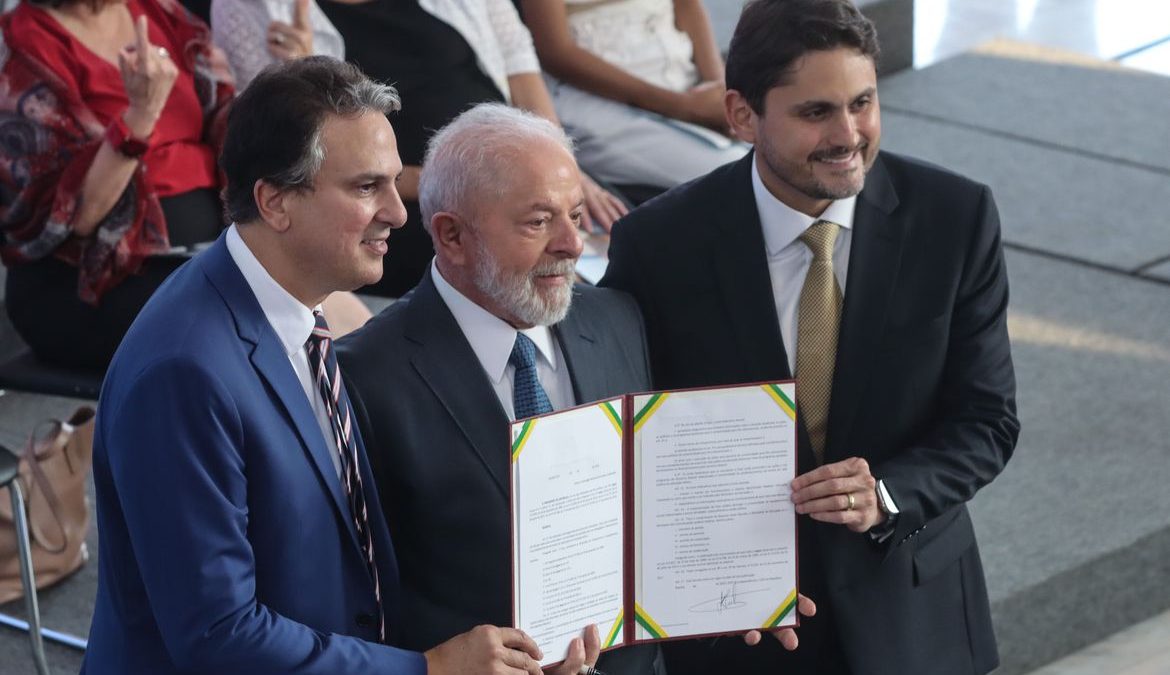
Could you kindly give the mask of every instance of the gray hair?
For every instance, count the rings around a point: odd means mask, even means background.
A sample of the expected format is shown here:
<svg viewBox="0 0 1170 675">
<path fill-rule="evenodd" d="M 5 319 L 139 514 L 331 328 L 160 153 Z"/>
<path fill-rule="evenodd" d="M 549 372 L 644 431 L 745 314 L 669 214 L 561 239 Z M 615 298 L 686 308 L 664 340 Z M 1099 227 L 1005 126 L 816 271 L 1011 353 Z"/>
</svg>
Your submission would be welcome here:
<svg viewBox="0 0 1170 675">
<path fill-rule="evenodd" d="M 325 158 L 321 129 L 328 116 L 353 117 L 372 111 L 388 114 L 401 109 L 400 99 L 393 87 L 369 79 L 351 64 L 327 57 L 309 57 L 267 68 L 239 95 L 230 113 L 220 164 L 226 174 L 225 207 L 228 217 L 238 223 L 251 222 L 260 216 L 253 194 L 253 187 L 258 179 L 282 189 L 309 189 Z"/>
<path fill-rule="evenodd" d="M 573 143 L 561 128 L 542 117 L 500 103 L 484 103 L 467 110 L 433 136 L 429 141 L 419 184 L 419 199 L 423 225 L 429 233 L 433 214 L 444 211 L 454 211 L 466 214 L 474 199 L 488 189 L 499 187 L 503 164 L 522 151 L 522 144 L 536 140 L 549 140 L 573 153 Z"/>
</svg>

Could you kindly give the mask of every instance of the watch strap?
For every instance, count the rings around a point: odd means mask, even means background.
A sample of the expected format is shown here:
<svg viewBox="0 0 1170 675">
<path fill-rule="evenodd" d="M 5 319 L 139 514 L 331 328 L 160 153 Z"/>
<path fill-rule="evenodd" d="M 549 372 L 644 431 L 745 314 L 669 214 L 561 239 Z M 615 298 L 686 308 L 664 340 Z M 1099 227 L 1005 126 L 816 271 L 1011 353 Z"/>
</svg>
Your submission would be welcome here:
<svg viewBox="0 0 1170 675">
<path fill-rule="evenodd" d="M 107 129 L 107 139 L 114 148 L 121 154 L 127 157 L 136 159 L 142 157 L 149 148 L 152 134 L 145 139 L 135 138 L 123 119 L 120 115 L 115 117 Z"/>
</svg>

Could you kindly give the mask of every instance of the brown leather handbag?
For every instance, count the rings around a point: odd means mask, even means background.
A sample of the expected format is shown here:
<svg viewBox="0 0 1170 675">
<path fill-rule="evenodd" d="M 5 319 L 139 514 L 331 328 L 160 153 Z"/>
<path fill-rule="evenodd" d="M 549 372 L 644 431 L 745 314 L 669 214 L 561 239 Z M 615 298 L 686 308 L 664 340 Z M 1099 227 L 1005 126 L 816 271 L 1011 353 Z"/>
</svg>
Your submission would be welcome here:
<svg viewBox="0 0 1170 675">
<path fill-rule="evenodd" d="M 30 541 L 37 588 L 51 586 L 79 569 L 88 558 L 85 542 L 89 521 L 89 509 L 86 496 L 86 480 L 91 464 L 95 411 L 90 407 L 81 407 L 67 421 L 49 420 L 41 423 L 29 438 L 20 458 L 19 478 L 29 525 Z M 22 596 L 18 550 L 9 489 L 4 487 L 0 492 L 0 604 Z"/>
</svg>

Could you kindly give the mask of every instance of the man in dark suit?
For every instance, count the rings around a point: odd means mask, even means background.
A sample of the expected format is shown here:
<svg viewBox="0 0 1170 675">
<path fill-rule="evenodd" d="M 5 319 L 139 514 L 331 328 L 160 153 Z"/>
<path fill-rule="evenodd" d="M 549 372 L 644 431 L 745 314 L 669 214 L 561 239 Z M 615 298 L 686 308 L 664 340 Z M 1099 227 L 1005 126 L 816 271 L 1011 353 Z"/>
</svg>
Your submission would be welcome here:
<svg viewBox="0 0 1170 675">
<path fill-rule="evenodd" d="M 747 4 L 736 30 L 727 62 L 727 117 L 737 136 L 754 144 L 754 153 L 649 203 L 618 223 L 610 249 L 611 263 L 602 285 L 627 291 L 637 299 L 645 319 L 656 388 L 706 386 L 796 377 L 800 422 L 797 477 L 792 494 L 799 515 L 801 590 L 818 602 L 818 616 L 801 623 L 801 648 L 787 655 L 770 643 L 750 651 L 728 640 L 668 647 L 671 675 L 688 672 L 811 673 L 985 673 L 998 662 L 981 563 L 966 502 L 1002 470 L 1018 436 L 1014 377 L 1006 325 L 1008 289 L 995 206 L 989 188 L 925 163 L 878 150 L 880 135 L 873 26 L 846 0 L 760 0 Z"/>
<path fill-rule="evenodd" d="M 584 208 L 578 170 L 563 132 L 543 119 L 502 105 L 484 104 L 463 114 L 431 139 L 421 179 L 421 206 L 437 255 L 419 286 L 339 344 L 339 355 L 388 518 L 399 559 L 406 617 L 397 639 L 407 648 L 424 649 L 480 623 L 510 624 L 511 606 L 508 428 L 510 420 L 649 388 L 643 326 L 633 299 L 621 292 L 573 285 L 575 263 L 583 248 L 578 229 Z M 654 673 L 658 649 L 652 646 L 620 649 L 603 655 L 599 668 L 610 675 Z M 590 629 L 588 664 L 596 659 L 597 635 Z"/>
<path fill-rule="evenodd" d="M 267 70 L 237 99 L 229 120 L 223 159 L 228 212 L 236 222 L 211 248 L 178 270 L 146 305 L 117 352 L 104 383 L 95 436 L 94 473 L 101 544 L 97 601 L 82 673 L 138 675 L 193 673 L 339 675 L 510 672 L 540 675 L 537 646 L 518 630 L 481 627 L 421 654 L 387 646 L 407 622 L 394 612 L 399 604 L 398 570 L 360 434 L 352 429 L 350 409 L 319 306 L 335 290 L 350 290 L 379 279 L 389 231 L 404 224 L 405 210 L 394 184 L 402 169 L 387 114 L 399 107 L 393 88 L 370 81 L 350 65 L 326 58 L 311 58 Z"/>
</svg>

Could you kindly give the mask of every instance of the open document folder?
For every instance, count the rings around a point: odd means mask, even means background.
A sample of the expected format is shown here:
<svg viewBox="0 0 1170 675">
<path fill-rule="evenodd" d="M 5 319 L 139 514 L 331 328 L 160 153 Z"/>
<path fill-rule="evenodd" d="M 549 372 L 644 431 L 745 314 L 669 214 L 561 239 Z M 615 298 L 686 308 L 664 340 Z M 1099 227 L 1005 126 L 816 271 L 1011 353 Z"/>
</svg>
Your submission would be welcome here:
<svg viewBox="0 0 1170 675">
<path fill-rule="evenodd" d="M 545 654 L 545 666 L 563 660 L 570 641 L 588 624 L 598 623 L 604 649 L 657 640 L 744 632 L 753 629 L 798 625 L 796 517 L 788 488 L 796 469 L 795 384 L 786 382 L 630 395 L 515 422 L 511 427 L 511 456 L 514 625 L 531 635 Z"/>
</svg>

